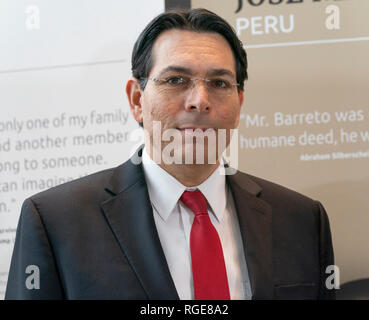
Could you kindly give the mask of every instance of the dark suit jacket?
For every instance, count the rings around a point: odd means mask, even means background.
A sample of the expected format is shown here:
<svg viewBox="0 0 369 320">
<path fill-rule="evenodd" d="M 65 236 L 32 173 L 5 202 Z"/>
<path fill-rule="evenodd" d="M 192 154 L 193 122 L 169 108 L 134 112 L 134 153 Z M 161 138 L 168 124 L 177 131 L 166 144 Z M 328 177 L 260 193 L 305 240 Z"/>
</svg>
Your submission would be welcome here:
<svg viewBox="0 0 369 320">
<path fill-rule="evenodd" d="M 179 299 L 167 264 L 156 229 L 142 166 L 128 161 L 119 167 L 99 172 L 53 188 L 31 197 L 24 202 L 19 222 L 6 291 L 5 299 Z M 226 176 L 235 202 L 251 284 L 253 299 L 311 299 L 334 298 L 334 292 L 325 288 L 326 267 L 333 264 L 333 253 L 329 223 L 325 210 L 320 203 L 276 184 L 242 173 Z M 25 271 L 28 265 L 36 265 L 40 271 L 40 288 L 29 290 L 24 283 L 29 275 Z"/>
</svg>

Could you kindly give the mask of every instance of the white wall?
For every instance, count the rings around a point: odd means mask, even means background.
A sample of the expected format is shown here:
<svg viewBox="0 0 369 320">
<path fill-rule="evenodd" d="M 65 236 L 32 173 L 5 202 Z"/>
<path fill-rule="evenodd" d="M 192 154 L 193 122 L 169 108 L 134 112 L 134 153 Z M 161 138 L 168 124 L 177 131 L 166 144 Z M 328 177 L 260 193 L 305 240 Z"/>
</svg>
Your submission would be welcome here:
<svg viewBox="0 0 369 320">
<path fill-rule="evenodd" d="M 119 0 L 65 0 L 61 1 L 53 0 L 1 0 L 0 5 L 0 279 L 0 299 L 4 296 L 16 228 L 22 202 L 27 197 L 56 184 L 67 178 L 71 179 L 122 163 L 129 157 L 129 153 L 135 143 L 127 141 L 128 134 L 138 126 L 129 113 L 129 109 L 124 90 L 126 80 L 131 76 L 130 59 L 134 42 L 147 23 L 155 16 L 164 11 L 164 0 L 123 1 Z M 91 135 L 95 143 L 83 146 L 73 144 L 73 137 Z M 121 133 L 123 142 L 101 143 L 102 139 L 107 137 Z M 83 164 L 90 159 L 98 164 L 74 165 L 72 157 L 77 157 L 77 163 Z M 31 149 L 21 149 L 28 142 L 32 143 Z M 96 123 L 105 116 L 106 123 Z M 57 161 L 60 167 L 54 167 Z"/>
</svg>

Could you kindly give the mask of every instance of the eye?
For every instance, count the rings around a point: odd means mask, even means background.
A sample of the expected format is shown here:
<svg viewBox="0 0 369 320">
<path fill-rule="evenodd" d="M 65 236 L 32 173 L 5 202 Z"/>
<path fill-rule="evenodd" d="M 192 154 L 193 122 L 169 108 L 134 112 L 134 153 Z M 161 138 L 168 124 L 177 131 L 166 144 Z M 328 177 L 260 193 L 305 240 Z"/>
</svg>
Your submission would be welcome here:
<svg viewBox="0 0 369 320">
<path fill-rule="evenodd" d="M 180 76 L 171 76 L 173 77 L 169 77 L 164 81 L 169 85 L 174 86 L 178 86 L 184 84 L 186 81 L 184 77 Z"/>
<path fill-rule="evenodd" d="M 211 82 L 211 86 L 216 89 L 226 89 L 231 87 L 231 85 L 230 81 L 223 79 L 212 79 Z"/>
</svg>

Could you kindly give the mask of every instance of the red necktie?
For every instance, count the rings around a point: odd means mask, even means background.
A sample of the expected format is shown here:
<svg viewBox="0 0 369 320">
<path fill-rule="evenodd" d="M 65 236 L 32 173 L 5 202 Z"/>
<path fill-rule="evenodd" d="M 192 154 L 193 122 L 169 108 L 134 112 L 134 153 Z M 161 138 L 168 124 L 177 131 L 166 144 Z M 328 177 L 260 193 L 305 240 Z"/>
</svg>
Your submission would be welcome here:
<svg viewBox="0 0 369 320">
<path fill-rule="evenodd" d="M 195 215 L 191 230 L 190 239 L 190 244 L 193 276 L 195 300 L 229 300 L 230 296 L 224 258 L 221 243 L 217 232 L 215 228 L 212 224 L 208 215 L 206 199 L 200 190 L 194 191 L 185 191 L 182 195 L 180 199 L 183 203 L 193 211 Z"/>
</svg>

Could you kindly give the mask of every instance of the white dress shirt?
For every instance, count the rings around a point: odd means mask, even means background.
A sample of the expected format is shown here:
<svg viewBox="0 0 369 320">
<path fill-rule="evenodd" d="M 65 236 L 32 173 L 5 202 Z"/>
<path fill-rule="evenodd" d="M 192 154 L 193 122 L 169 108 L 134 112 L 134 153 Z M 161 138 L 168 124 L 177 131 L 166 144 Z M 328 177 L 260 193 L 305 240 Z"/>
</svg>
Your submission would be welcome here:
<svg viewBox="0 0 369 320">
<path fill-rule="evenodd" d="M 191 263 L 190 240 L 190 233 L 194 215 L 192 211 L 184 205 L 179 199 L 185 190 L 200 190 L 207 200 L 210 219 L 217 231 L 221 241 L 224 256 L 231 299 L 251 299 L 250 283 L 248 273 L 238 221 L 232 195 L 226 183 L 225 175 L 220 174 L 220 166 L 213 172 L 211 176 L 197 187 L 187 188 L 153 161 L 149 156 L 144 147 L 142 161 L 150 199 L 153 209 L 154 218 L 159 237 L 167 262 L 170 272 L 180 299 L 194 299 L 194 293 Z"/>
</svg>

